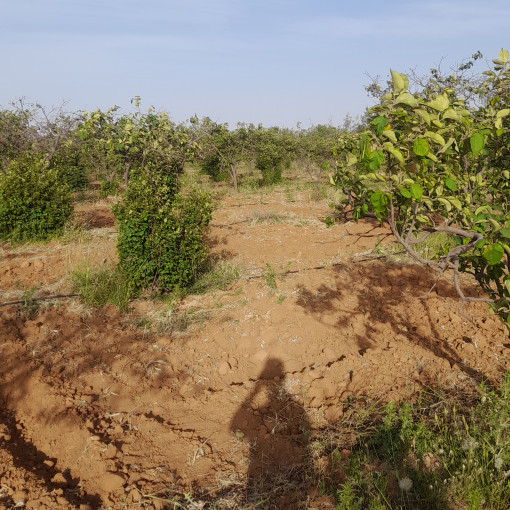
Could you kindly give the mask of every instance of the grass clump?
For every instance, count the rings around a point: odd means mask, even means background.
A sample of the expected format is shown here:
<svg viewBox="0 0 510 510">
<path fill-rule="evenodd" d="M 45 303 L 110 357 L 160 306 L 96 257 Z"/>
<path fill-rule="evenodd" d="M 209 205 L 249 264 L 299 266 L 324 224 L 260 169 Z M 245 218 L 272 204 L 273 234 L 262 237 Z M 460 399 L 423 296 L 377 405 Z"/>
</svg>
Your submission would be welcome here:
<svg viewBox="0 0 510 510">
<path fill-rule="evenodd" d="M 121 271 L 116 267 L 107 266 L 93 269 L 86 265 L 74 270 L 71 275 L 73 291 L 78 293 L 82 301 L 87 304 L 97 307 L 102 307 L 108 304 L 113 304 L 123 311 L 127 311 L 128 307 L 128 303 L 131 296 L 131 289 L 129 283 Z"/>
<path fill-rule="evenodd" d="M 255 211 L 249 219 L 252 225 L 263 224 L 276 224 L 285 222 L 288 218 L 287 214 L 281 214 L 275 211 L 265 212 Z"/>
<path fill-rule="evenodd" d="M 287 274 L 290 268 L 291 262 L 288 262 L 284 267 L 282 264 L 280 272 L 278 271 L 268 263 L 266 263 L 266 269 L 261 275 L 261 277 L 265 282 L 268 287 L 274 291 L 277 290 L 277 280 L 283 280 Z"/>
<path fill-rule="evenodd" d="M 203 294 L 207 292 L 218 290 L 226 290 L 241 276 L 241 271 L 240 266 L 231 261 L 225 260 L 216 261 L 218 262 L 210 260 L 205 266 L 193 284 L 188 290 L 188 294 Z"/>
<path fill-rule="evenodd" d="M 436 260 L 445 255 L 456 245 L 454 237 L 444 232 L 435 232 L 430 235 L 422 242 L 415 245 L 415 250 L 422 256 L 432 260 Z"/>
</svg>

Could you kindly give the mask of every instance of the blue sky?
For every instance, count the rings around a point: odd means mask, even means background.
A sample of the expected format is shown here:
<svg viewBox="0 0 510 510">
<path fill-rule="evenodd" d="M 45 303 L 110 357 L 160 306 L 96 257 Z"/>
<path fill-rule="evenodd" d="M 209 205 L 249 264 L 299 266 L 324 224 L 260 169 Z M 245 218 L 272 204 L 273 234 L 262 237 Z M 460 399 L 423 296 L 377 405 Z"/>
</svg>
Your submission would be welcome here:
<svg viewBox="0 0 510 510">
<path fill-rule="evenodd" d="M 404 72 L 411 67 L 422 73 L 441 62 L 444 70 L 480 50 L 488 60 L 495 58 L 501 47 L 510 48 L 510 2 L 506 0 L 383 1 L 251 0 L 0 0 L 0 106 L 7 107 L 9 102 L 23 96 L 47 106 L 57 105 L 66 99 L 71 110 L 105 108 L 116 104 L 128 109 L 130 98 L 140 94 L 144 105 L 167 110 L 175 121 L 182 121 L 195 114 L 233 125 L 239 121 L 294 127 L 299 120 L 304 126 L 320 123 L 340 124 L 346 114 L 359 115 L 372 102 L 363 89 L 369 80 L 365 73 L 386 78 L 391 68 Z"/>
</svg>

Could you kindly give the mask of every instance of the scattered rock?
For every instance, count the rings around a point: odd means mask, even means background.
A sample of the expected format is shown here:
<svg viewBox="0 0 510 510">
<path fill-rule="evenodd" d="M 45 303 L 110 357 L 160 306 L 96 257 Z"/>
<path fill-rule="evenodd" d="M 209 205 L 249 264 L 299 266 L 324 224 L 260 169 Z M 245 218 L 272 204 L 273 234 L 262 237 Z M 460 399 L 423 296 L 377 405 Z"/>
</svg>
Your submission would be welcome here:
<svg viewBox="0 0 510 510">
<path fill-rule="evenodd" d="M 111 459 L 113 459 L 116 455 L 118 450 L 117 449 L 115 445 L 111 444 L 110 444 L 107 449 L 105 453 L 105 457 Z"/>
<path fill-rule="evenodd" d="M 231 367 L 228 362 L 222 362 L 219 366 L 218 370 L 218 374 L 222 376 L 226 375 L 231 369 Z"/>
<path fill-rule="evenodd" d="M 100 478 L 99 485 L 100 489 L 106 493 L 110 493 L 120 488 L 124 485 L 124 478 L 120 475 L 113 473 L 109 472 L 104 475 Z"/>
<path fill-rule="evenodd" d="M 67 484 L 67 480 L 66 479 L 63 475 L 62 473 L 56 473 L 51 480 L 52 483 L 59 484 Z"/>
<path fill-rule="evenodd" d="M 268 354 L 265 350 L 260 350 L 252 357 L 254 361 L 261 363 L 262 362 L 267 358 Z"/>
<path fill-rule="evenodd" d="M 33 265 L 36 270 L 40 270 L 44 268 L 44 264 L 42 260 L 38 259 L 35 261 L 34 261 Z"/>
<path fill-rule="evenodd" d="M 25 503 L 27 500 L 28 493 L 23 490 L 19 490 L 21 491 L 17 491 L 12 495 L 12 499 L 16 505 L 17 506 L 21 506 L 20 503 Z"/>
<path fill-rule="evenodd" d="M 135 488 L 130 491 L 129 496 L 133 502 L 137 502 L 141 500 L 141 493 Z"/>
</svg>

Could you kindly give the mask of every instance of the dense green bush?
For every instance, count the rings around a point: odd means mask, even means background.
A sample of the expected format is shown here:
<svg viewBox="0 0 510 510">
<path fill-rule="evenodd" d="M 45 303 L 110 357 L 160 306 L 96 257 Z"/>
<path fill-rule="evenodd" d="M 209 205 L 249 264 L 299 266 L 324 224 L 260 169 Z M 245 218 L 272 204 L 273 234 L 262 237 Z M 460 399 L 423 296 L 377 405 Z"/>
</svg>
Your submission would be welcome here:
<svg viewBox="0 0 510 510">
<path fill-rule="evenodd" d="M 262 172 L 262 185 L 269 185 L 278 184 L 281 180 L 283 168 L 289 168 L 294 155 L 295 147 L 295 140 L 292 132 L 274 127 L 267 129 L 259 128 L 256 132 L 255 167 Z"/>
<path fill-rule="evenodd" d="M 117 180 L 110 181 L 106 180 L 101 180 L 100 185 L 99 194 L 101 198 L 106 198 L 111 195 L 115 195 L 119 192 L 120 186 L 119 181 Z"/>
<path fill-rule="evenodd" d="M 81 149 L 71 138 L 60 145 L 53 157 L 51 166 L 57 169 L 62 178 L 69 186 L 73 191 L 77 191 L 87 189 L 89 182 L 87 166 L 83 164 Z"/>
<path fill-rule="evenodd" d="M 25 154 L 10 163 L 5 172 L 0 174 L 0 238 L 16 241 L 43 240 L 58 234 L 62 229 L 72 213 L 72 196 L 70 188 L 63 180 L 57 168 L 47 169 L 42 156 Z"/>
<path fill-rule="evenodd" d="M 147 165 L 144 170 L 133 173 L 130 184 L 121 201 L 114 209 L 119 225 L 118 251 L 121 268 L 133 290 L 149 289 L 163 292 L 186 287 L 192 284 L 201 268 L 207 259 L 207 249 L 202 234 L 210 219 L 211 204 L 209 195 L 195 190 L 186 195 L 178 193 L 177 172 L 171 167 L 153 169 L 152 165 Z"/>
<path fill-rule="evenodd" d="M 228 176 L 227 172 L 222 168 L 222 162 L 221 157 L 216 154 L 210 154 L 205 157 L 200 163 L 200 167 L 202 174 L 209 175 L 214 182 L 221 182 L 226 180 Z"/>
</svg>

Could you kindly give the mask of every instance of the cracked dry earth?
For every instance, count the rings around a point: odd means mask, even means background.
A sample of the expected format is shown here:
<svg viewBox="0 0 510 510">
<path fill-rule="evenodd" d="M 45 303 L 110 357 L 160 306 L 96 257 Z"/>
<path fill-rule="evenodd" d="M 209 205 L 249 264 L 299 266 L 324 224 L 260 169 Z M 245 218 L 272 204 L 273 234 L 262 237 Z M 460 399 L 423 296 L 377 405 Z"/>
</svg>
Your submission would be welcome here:
<svg viewBox="0 0 510 510">
<path fill-rule="evenodd" d="M 309 456 L 306 439 L 313 431 L 332 426 L 340 420 L 349 398 L 367 396 L 384 401 L 407 399 L 431 384 L 449 387 L 474 385 L 483 378 L 495 381 L 510 367 L 508 334 L 482 303 L 471 304 L 463 310 L 473 318 L 471 323 L 458 313 L 459 304 L 452 285 L 446 278 L 424 299 L 418 298 L 434 284 L 433 276 L 417 265 L 390 264 L 383 258 L 368 261 L 370 249 L 389 241 L 388 231 L 371 222 L 337 224 L 327 230 L 322 220 L 328 213 L 327 203 L 310 201 L 308 193 L 296 193 L 291 202 L 286 194 L 277 192 L 264 197 L 245 195 L 221 198 L 208 234 L 212 254 L 240 265 L 242 276 L 227 290 L 186 297 L 169 321 L 169 307 L 162 302 L 136 301 L 127 315 L 110 305 L 101 310 L 86 309 L 74 298 L 43 301 L 32 317 L 22 305 L 0 305 L 0 508 L 65 509 L 168 509 L 172 494 L 214 494 L 236 487 L 247 487 L 260 476 L 270 477 L 305 462 Z M 115 261 L 115 229 L 107 202 L 78 204 L 76 214 L 86 233 L 69 242 L 0 249 L 1 304 L 19 299 L 20 287 L 36 287 L 39 296 L 69 293 L 66 274 L 85 259 L 92 265 Z M 467 292 L 473 292 L 469 282 L 463 282 Z"/>
</svg>

